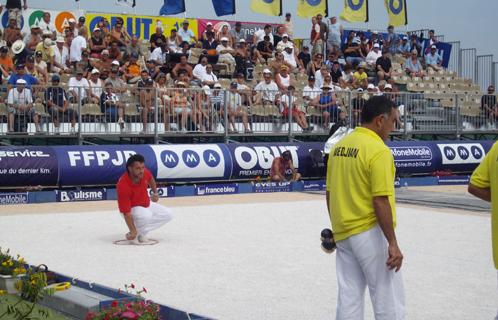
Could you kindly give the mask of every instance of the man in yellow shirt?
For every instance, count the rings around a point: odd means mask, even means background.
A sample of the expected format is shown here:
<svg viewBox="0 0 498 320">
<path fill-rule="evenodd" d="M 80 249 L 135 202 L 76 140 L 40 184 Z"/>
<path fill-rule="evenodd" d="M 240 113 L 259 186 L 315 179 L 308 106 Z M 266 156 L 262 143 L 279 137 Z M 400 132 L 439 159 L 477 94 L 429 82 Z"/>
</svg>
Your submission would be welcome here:
<svg viewBox="0 0 498 320">
<path fill-rule="evenodd" d="M 493 256 L 494 264 L 495 268 L 498 269 L 498 142 L 496 142 L 481 163 L 475 170 L 471 177 L 468 192 L 477 197 L 485 201 L 491 202 L 492 207 L 491 220 Z M 498 320 L 498 312 L 495 319 Z"/>
<path fill-rule="evenodd" d="M 368 285 L 376 319 L 386 319 L 393 320 L 404 319 L 404 292 L 400 270 L 402 264 L 403 256 L 398 246 L 394 229 L 396 224 L 394 190 L 394 180 L 395 174 L 394 159 L 390 150 L 385 144 L 398 119 L 398 112 L 394 103 L 384 96 L 374 96 L 367 101 L 362 110 L 362 127 L 358 127 L 350 134 L 339 141 L 330 152 L 327 170 L 327 205 L 337 246 L 336 270 L 339 288 L 336 319 L 364 319 L 364 293 Z"/>
</svg>

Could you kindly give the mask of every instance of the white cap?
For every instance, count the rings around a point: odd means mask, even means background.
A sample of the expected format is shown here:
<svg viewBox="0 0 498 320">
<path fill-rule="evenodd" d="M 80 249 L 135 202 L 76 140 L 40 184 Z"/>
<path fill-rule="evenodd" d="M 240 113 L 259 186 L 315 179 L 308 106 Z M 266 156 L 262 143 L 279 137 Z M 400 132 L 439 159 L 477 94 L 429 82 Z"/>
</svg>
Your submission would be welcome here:
<svg viewBox="0 0 498 320">
<path fill-rule="evenodd" d="M 240 38 L 239 43 L 246 43 L 246 40 L 245 39 L 241 39 Z"/>
<path fill-rule="evenodd" d="M 367 89 L 375 89 L 375 88 L 374 84 L 370 84 L 372 83 L 368 84 Z"/>
<path fill-rule="evenodd" d="M 371 33 L 374 34 L 378 34 L 378 31 L 375 30 Z"/>
<path fill-rule="evenodd" d="M 286 37 L 289 38 L 289 35 L 288 34 L 284 34 L 283 33 L 282 38 Z"/>
<path fill-rule="evenodd" d="M 207 22 L 206 25 L 207 26 L 211 25 L 212 27 L 212 23 L 211 22 Z"/>
<path fill-rule="evenodd" d="M 50 38 L 46 38 L 45 40 L 44 38 L 43 45 L 46 48 L 48 48 L 53 45 L 53 43 L 51 39 Z"/>
<path fill-rule="evenodd" d="M 76 23 L 76 20 L 73 18 L 71 18 L 67 21 L 70 23 Z"/>
<path fill-rule="evenodd" d="M 221 84 L 219 83 L 215 83 L 213 87 L 216 88 L 222 88 Z"/>
<path fill-rule="evenodd" d="M 51 36 L 52 34 L 53 33 L 48 30 L 44 30 L 42 33 L 42 35 L 47 36 Z"/>
<path fill-rule="evenodd" d="M 403 40 L 408 40 L 408 38 L 409 37 L 405 36 L 404 35 Z"/>
<path fill-rule="evenodd" d="M 285 46 L 285 48 L 289 48 L 293 49 L 294 47 L 293 43 L 292 42 L 288 42 Z"/>
<path fill-rule="evenodd" d="M 352 41 L 352 43 L 357 43 L 357 44 L 361 43 L 361 39 L 358 37 L 354 37 Z"/>
<path fill-rule="evenodd" d="M 118 65 L 119 67 L 120 63 L 116 60 L 113 60 L 111 64 L 114 65 Z"/>
<path fill-rule="evenodd" d="M 226 37 L 222 37 L 221 39 L 222 43 L 224 41 L 228 41 L 228 38 Z"/>
<path fill-rule="evenodd" d="M 267 68 L 266 67 L 263 71 L 263 74 L 271 74 L 272 72 Z"/>
<path fill-rule="evenodd" d="M 209 86 L 208 85 L 204 85 L 202 88 L 202 89 L 206 95 L 211 95 L 211 90 Z"/>
<path fill-rule="evenodd" d="M 64 43 L 65 41 L 64 37 L 60 36 L 57 36 L 56 41 L 58 43 Z"/>
<path fill-rule="evenodd" d="M 93 68 L 91 72 L 91 74 L 95 74 L 100 73 L 98 69 L 94 68 Z"/>
<path fill-rule="evenodd" d="M 392 89 L 392 85 L 388 83 L 388 85 L 387 83 L 384 87 L 384 89 Z"/>
<path fill-rule="evenodd" d="M 376 42 L 373 46 L 373 48 L 380 48 L 380 45 L 377 43 Z"/>
<path fill-rule="evenodd" d="M 434 44 L 433 46 L 432 44 L 431 49 L 437 49 L 437 48 Z"/>
<path fill-rule="evenodd" d="M 105 54 L 109 55 L 109 51 L 107 49 L 103 49 L 105 50 L 102 50 L 101 54 L 104 55 Z"/>
<path fill-rule="evenodd" d="M 27 82 L 23 79 L 18 79 L 16 82 L 16 84 L 27 84 Z"/>
<path fill-rule="evenodd" d="M 99 27 L 96 26 L 93 30 L 94 31 L 101 31 Z"/>
</svg>

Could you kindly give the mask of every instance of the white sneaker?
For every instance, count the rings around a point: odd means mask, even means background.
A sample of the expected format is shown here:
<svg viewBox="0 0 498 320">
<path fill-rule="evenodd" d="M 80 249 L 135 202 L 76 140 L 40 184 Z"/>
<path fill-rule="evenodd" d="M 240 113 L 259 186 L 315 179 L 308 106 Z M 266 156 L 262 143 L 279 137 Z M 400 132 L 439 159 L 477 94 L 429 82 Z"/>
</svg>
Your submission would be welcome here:
<svg viewBox="0 0 498 320">
<path fill-rule="evenodd" d="M 149 240 L 146 236 L 140 235 L 138 235 L 138 242 L 141 243 L 145 243 L 149 242 Z"/>
</svg>

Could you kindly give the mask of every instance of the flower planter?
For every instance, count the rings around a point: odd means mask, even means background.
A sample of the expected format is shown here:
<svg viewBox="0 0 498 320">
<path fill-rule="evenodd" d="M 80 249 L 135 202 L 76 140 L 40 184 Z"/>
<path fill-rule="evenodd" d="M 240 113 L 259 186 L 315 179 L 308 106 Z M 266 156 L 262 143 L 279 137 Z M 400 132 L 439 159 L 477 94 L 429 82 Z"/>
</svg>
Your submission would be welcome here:
<svg viewBox="0 0 498 320">
<path fill-rule="evenodd" d="M 9 294 L 16 294 L 18 293 L 16 289 L 15 288 L 15 282 L 17 282 L 20 278 L 24 276 L 24 274 L 20 275 L 13 276 L 11 275 L 4 275 L 0 274 L 0 290 L 5 290 Z"/>
</svg>

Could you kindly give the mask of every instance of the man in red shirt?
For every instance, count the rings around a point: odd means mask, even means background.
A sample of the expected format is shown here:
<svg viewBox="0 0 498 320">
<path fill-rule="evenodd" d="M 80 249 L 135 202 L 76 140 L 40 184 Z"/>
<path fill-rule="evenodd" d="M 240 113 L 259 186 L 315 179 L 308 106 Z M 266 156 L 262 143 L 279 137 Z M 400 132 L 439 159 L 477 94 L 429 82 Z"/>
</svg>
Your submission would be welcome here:
<svg viewBox="0 0 498 320">
<path fill-rule="evenodd" d="M 149 242 L 146 237 L 147 233 L 160 227 L 172 219 L 171 211 L 162 205 L 157 204 L 158 199 L 157 186 L 155 181 L 150 171 L 144 166 L 144 156 L 137 154 L 130 157 L 127 161 L 126 167 L 127 171 L 121 176 L 117 184 L 117 190 L 118 206 L 121 213 L 123 213 L 125 221 L 130 231 L 126 235 L 126 239 L 133 241 L 138 237 L 138 243 Z M 149 198 L 147 189 L 149 185 L 153 192 L 152 197 Z"/>
<path fill-rule="evenodd" d="M 291 151 L 287 150 L 282 153 L 281 157 L 277 157 L 273 160 L 272 165 L 270 171 L 270 180 L 276 182 L 287 181 L 292 180 L 290 181 L 295 181 L 300 180 L 301 176 L 294 167 L 293 165 Z M 292 172 L 292 176 L 287 176 L 286 171 L 290 168 Z"/>
</svg>

